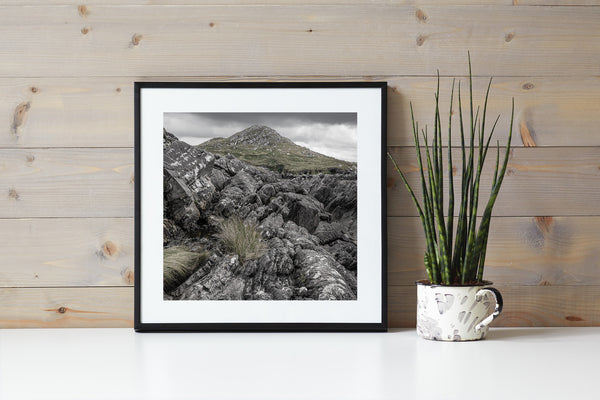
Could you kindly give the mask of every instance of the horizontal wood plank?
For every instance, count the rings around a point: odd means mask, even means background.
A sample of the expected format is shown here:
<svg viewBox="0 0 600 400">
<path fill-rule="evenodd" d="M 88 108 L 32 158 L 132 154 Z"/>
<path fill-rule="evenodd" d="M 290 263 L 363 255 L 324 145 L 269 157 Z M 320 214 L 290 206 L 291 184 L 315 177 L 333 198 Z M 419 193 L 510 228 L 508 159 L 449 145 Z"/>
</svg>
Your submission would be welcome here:
<svg viewBox="0 0 600 400">
<path fill-rule="evenodd" d="M 0 285 L 6 287 L 91 286 L 133 286 L 133 218 L 53 218 L 49 219 L 17 219 L 0 221 L 0 251 L 4 266 L 0 272 Z M 499 284 L 540 285 L 579 285 L 600 284 L 600 251 L 597 247 L 600 217 L 493 217 L 487 255 L 486 278 Z M 424 242 L 419 217 L 389 217 L 388 222 L 388 280 L 391 285 L 406 285 L 425 277 L 423 263 Z"/>
<path fill-rule="evenodd" d="M 133 150 L 127 149 L 0 149 L 0 180 L 3 186 L 4 196 L 0 196 L 0 218 L 55 217 L 133 217 Z M 540 216 L 597 215 L 600 211 L 600 193 L 596 190 L 600 169 L 600 147 L 584 148 L 528 148 L 514 149 L 503 185 L 494 210 L 494 216 Z M 413 204 L 396 172 L 389 162 L 388 169 L 388 216 L 415 216 L 416 212 Z M 420 190 L 414 148 L 393 148 L 392 152 L 418 194 Z M 486 201 L 490 188 L 492 168 L 489 162 L 481 183 L 482 203 Z M 459 150 L 454 148 L 454 158 L 459 159 Z"/>
<path fill-rule="evenodd" d="M 436 86 L 436 78 L 384 76 L 329 77 L 325 76 L 310 77 L 283 76 L 279 77 L 143 77 L 136 78 L 118 77 L 74 78 L 0 78 L 0 120 L 6 121 L 0 130 L 0 147 L 10 148 L 31 147 L 133 147 L 133 81 L 208 81 L 212 82 L 261 81 L 387 81 L 390 87 L 388 91 L 388 146 L 413 146 L 409 101 L 413 103 L 415 118 L 423 126 L 432 123 L 433 97 Z M 555 78 L 526 77 L 522 78 L 494 78 L 488 109 L 490 119 L 502 114 L 494 136 L 504 144 L 509 133 L 511 98 L 515 97 L 515 132 L 512 145 L 516 147 L 531 146 L 600 146 L 600 136 L 596 133 L 600 122 L 600 78 Z M 442 78 L 440 86 L 444 126 L 449 108 L 451 78 Z M 475 103 L 482 105 L 488 78 L 474 78 Z M 455 130 L 452 145 L 460 145 L 459 131 Z M 462 78 L 463 89 L 467 91 L 467 80 Z M 458 127 L 458 113 L 454 117 L 454 125 Z M 467 92 L 463 90 L 463 100 L 468 101 Z M 444 128 L 443 141 L 447 141 L 447 132 Z M 15 125 L 15 116 L 22 114 Z"/>
<path fill-rule="evenodd" d="M 31 149 L 27 150 L 0 150 L 0 218 L 43 217 L 133 217 L 134 178 L 133 173 L 134 166 L 132 149 Z"/>
<path fill-rule="evenodd" d="M 129 218 L 66 218 L 52 218 L 48 219 L 18 219 L 0 220 L 0 257 L 2 261 L 0 272 L 0 287 L 96 286 L 132 286 L 134 282 L 134 246 L 133 219 Z"/>
<path fill-rule="evenodd" d="M 476 74 L 503 76 L 597 76 L 600 60 L 600 42 L 589 39 L 595 36 L 600 9 L 591 7 L 436 6 L 384 5 L 376 4 L 359 6 L 191 6 L 181 7 L 159 6 L 88 6 L 84 12 L 74 6 L 1 7 L 0 12 L 0 34 L 7 45 L 0 50 L 0 76 L 163 76 L 186 75 L 198 76 L 217 75 L 432 75 L 440 67 L 443 74 L 464 74 L 466 70 L 466 49 L 470 49 Z"/>
<path fill-rule="evenodd" d="M 494 133 L 494 142 L 498 140 L 505 145 L 510 131 L 511 99 L 515 100 L 515 109 L 512 146 L 516 147 L 565 146 L 600 146 L 600 136 L 597 129 L 600 124 L 600 77 L 567 79 L 548 77 L 503 78 L 493 78 L 488 102 L 486 132 L 489 132 L 497 116 L 501 115 Z M 433 119 L 437 81 L 435 78 L 412 78 L 389 78 L 388 105 L 388 145 L 401 146 L 414 146 L 410 109 L 410 102 L 413 106 L 415 120 L 421 128 L 428 127 L 433 129 Z M 452 146 L 460 146 L 460 123 L 458 107 L 458 86 L 460 81 L 463 107 L 463 116 L 467 130 L 470 118 L 468 112 L 469 93 L 468 78 L 457 78 L 455 84 Z M 452 78 L 442 77 L 440 81 L 440 106 L 443 131 L 443 142 L 447 144 L 447 131 L 452 83 Z M 483 111 L 486 90 L 490 78 L 474 78 L 473 84 L 475 111 L 479 105 Z"/>
<path fill-rule="evenodd" d="M 134 110 L 133 97 L 133 80 L 129 78 L 87 78 L 0 78 L 0 121 L 4 121 L 0 130 L 0 147 L 132 147 Z"/>
<path fill-rule="evenodd" d="M 87 288 L 72 288 L 0 288 L 0 328 L 75 328 L 110 327 L 133 327 L 133 287 Z"/>
<path fill-rule="evenodd" d="M 600 286 L 593 285 L 580 287 L 576 286 L 512 286 L 496 285 L 502 294 L 504 301 L 504 308 L 502 313 L 492 325 L 497 327 L 530 326 L 538 327 L 545 326 L 567 327 L 572 326 L 600 326 Z M 414 327 L 416 323 L 416 286 L 393 286 L 389 287 L 388 301 L 389 305 L 388 312 L 389 326 L 394 328 L 407 327 Z"/>
<path fill-rule="evenodd" d="M 58 327 L 131 327 L 133 323 L 133 288 L 1 288 L 0 293 L 0 328 L 33 327 L 41 328 Z M 505 309 L 494 326 L 600 326 L 600 286 L 577 287 L 571 286 L 496 286 L 504 295 Z M 391 286 L 389 293 L 389 327 L 414 327 L 415 316 L 416 292 L 414 286 Z"/>
<path fill-rule="evenodd" d="M 503 184 L 495 204 L 493 215 L 502 216 L 553 216 L 576 215 L 600 215 L 600 192 L 597 187 L 600 176 L 600 147 L 578 148 L 569 148 L 516 148 L 512 150 Z M 417 216 L 416 209 L 399 175 L 394 169 L 392 163 L 388 161 L 388 216 Z M 420 174 L 414 148 L 391 148 L 391 152 L 420 200 L 421 194 Z M 482 213 L 490 193 L 496 155 L 493 148 L 488 155 L 481 179 L 479 212 Z M 457 171 L 455 177 L 455 194 L 457 203 L 460 196 L 461 153 L 459 149 L 453 149 L 453 158 Z M 447 176 L 443 187 L 448 188 Z M 457 216 L 459 207 L 454 207 Z M 502 158 L 504 149 L 500 148 Z"/>
<path fill-rule="evenodd" d="M 496 217 L 492 219 L 486 257 L 485 278 L 501 285 L 600 285 L 600 249 L 598 248 L 600 227 L 600 216 L 587 217 Z M 423 262 L 425 247 L 423 232 L 419 217 L 388 217 L 388 281 L 390 285 L 410 285 L 417 280 L 426 278 Z"/>
<path fill-rule="evenodd" d="M 180 5 L 269 5 L 273 6 L 284 5 L 371 5 L 375 4 L 398 5 L 413 5 L 417 6 L 428 5 L 503 5 L 526 6 L 600 6 L 600 0 L 328 0 L 324 1 L 320 0 L 224 0 L 220 1 L 212 0 L 129 0 L 125 1 L 115 0 L 92 0 L 85 2 L 85 7 L 99 5 L 167 5 L 171 6 Z M 3 5 L 61 5 L 80 6 L 82 2 L 75 0 L 4 0 Z"/>
<path fill-rule="evenodd" d="M 600 6 L 600 0 L 512 0 L 514 5 L 521 6 Z"/>
<path fill-rule="evenodd" d="M 86 7 L 100 5 L 155 5 L 178 6 L 187 6 L 191 5 L 202 6 L 228 5 L 232 6 L 239 5 L 260 5 L 269 6 L 292 5 L 372 5 L 376 4 L 393 5 L 422 5 L 427 4 L 436 5 L 480 5 L 484 4 L 495 5 L 512 5 L 514 0 L 128 0 L 124 1 L 116 0 L 93 0 L 84 2 Z M 61 5 L 80 6 L 82 2 L 75 0 L 3 0 L 3 5 Z M 581 3 L 585 4 L 596 0 L 568 0 L 576 4 Z M 548 1 L 550 2 L 558 0 L 527 0 L 530 2 L 540 2 Z"/>
</svg>

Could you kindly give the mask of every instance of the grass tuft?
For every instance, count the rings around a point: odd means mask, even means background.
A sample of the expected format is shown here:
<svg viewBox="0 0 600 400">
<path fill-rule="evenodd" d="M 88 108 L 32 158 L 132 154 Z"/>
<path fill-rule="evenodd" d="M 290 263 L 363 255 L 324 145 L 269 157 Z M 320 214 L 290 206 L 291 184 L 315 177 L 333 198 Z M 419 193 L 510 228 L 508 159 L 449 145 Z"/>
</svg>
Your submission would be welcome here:
<svg viewBox="0 0 600 400">
<path fill-rule="evenodd" d="M 221 223 L 221 230 L 217 236 L 223 243 L 227 249 L 237 255 L 241 263 L 261 257 L 266 251 L 266 246 L 259 231 L 256 223 L 244 221 L 237 217 L 233 217 L 225 220 Z"/>
<path fill-rule="evenodd" d="M 208 260 L 208 252 L 191 252 L 182 246 L 174 246 L 163 249 L 163 288 L 164 292 L 168 293 L 174 290 L 186 280 L 203 264 Z"/>
</svg>

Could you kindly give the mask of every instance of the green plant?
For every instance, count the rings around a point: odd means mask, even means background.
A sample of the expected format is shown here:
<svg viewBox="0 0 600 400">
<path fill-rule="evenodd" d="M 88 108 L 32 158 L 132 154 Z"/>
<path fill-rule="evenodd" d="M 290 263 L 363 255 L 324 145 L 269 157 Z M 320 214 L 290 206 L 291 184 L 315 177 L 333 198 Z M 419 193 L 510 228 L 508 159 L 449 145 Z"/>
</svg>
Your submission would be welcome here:
<svg viewBox="0 0 600 400">
<path fill-rule="evenodd" d="M 202 252 L 194 252 L 188 251 L 184 246 L 175 246 L 163 249 L 163 291 L 168 293 L 175 289 L 195 272 L 197 268 L 206 262 L 208 258 L 208 253 L 204 251 Z"/>
<path fill-rule="evenodd" d="M 221 230 L 217 235 L 221 240 L 227 249 L 237 255 L 241 263 L 249 260 L 258 258 L 265 253 L 266 247 L 258 228 L 257 224 L 253 222 L 247 222 L 237 217 L 233 217 L 224 220 L 220 225 Z"/>
<path fill-rule="evenodd" d="M 485 130 L 487 106 L 492 79 L 490 78 L 485 97 L 482 115 L 479 115 L 480 106 L 474 114 L 471 63 L 469 54 L 470 141 L 467 158 L 465 142 L 460 81 L 458 85 L 458 98 L 462 159 L 461 193 L 459 210 L 456 227 L 454 227 L 454 209 L 455 203 L 451 147 L 453 107 L 455 80 L 453 79 L 448 124 L 448 154 L 447 158 L 448 188 L 448 199 L 447 222 L 444 215 L 443 155 L 442 130 L 439 106 L 439 71 L 435 99 L 434 130 L 432 142 L 428 141 L 427 126 L 421 133 L 424 141 L 425 155 L 423 160 L 419 135 L 419 126 L 415 121 L 412 102 L 410 106 L 414 140 L 420 175 L 423 197 L 421 205 L 406 178 L 389 152 L 389 156 L 407 188 L 416 206 L 423 225 L 427 246 L 424 258 L 424 262 L 430 282 L 440 284 L 470 284 L 482 281 L 492 209 L 498 195 L 507 167 L 512 137 L 514 113 L 514 99 L 513 97 L 509 136 L 503 162 L 500 169 L 500 147 L 497 141 L 497 157 L 490 196 L 477 229 L 479 192 L 482 170 L 492 136 L 500 116 L 498 115 L 486 140 Z M 478 141 L 478 157 L 475 163 L 475 137 Z"/>
</svg>

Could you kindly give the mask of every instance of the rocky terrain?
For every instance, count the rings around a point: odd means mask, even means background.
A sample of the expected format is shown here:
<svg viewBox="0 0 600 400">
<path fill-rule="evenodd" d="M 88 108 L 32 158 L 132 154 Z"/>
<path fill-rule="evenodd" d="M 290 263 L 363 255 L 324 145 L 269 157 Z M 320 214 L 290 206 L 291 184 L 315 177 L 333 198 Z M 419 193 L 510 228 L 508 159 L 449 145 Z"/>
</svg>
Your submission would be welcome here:
<svg viewBox="0 0 600 400">
<path fill-rule="evenodd" d="M 163 144 L 164 160 L 164 231 L 165 299 L 180 300 L 355 300 L 357 295 L 356 228 L 356 168 L 331 169 L 328 173 L 293 173 L 288 169 L 282 173 L 276 168 L 264 168 L 241 160 L 230 154 L 217 154 L 181 141 L 164 130 Z M 276 140 L 287 145 L 296 145 L 269 128 L 254 135 L 238 135 L 238 146 L 266 147 L 264 142 Z"/>
</svg>

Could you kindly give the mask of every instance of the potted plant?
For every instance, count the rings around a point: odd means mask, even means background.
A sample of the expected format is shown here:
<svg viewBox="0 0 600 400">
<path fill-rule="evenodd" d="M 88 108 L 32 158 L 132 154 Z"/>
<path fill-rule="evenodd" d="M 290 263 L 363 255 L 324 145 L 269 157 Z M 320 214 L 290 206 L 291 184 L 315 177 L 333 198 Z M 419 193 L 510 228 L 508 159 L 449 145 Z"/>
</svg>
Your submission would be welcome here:
<svg viewBox="0 0 600 400">
<path fill-rule="evenodd" d="M 469 121 L 464 121 L 463 114 L 460 81 L 458 85 L 458 114 L 462 156 L 462 169 L 460 173 L 460 196 L 455 197 L 453 170 L 454 166 L 451 153 L 452 123 L 455 81 L 453 79 L 448 122 L 447 160 L 443 160 L 442 124 L 439 106 L 439 71 L 435 99 L 433 134 L 430 141 L 427 128 L 419 131 L 419 124 L 415 122 L 412 104 L 410 105 L 413 133 L 421 183 L 422 201 L 418 199 L 403 173 L 392 156 L 388 155 L 408 190 L 415 204 L 423 226 L 426 242 L 424 262 L 429 280 L 417 281 L 417 334 L 426 339 L 452 341 L 476 340 L 485 338 L 490 323 L 501 313 L 503 302 L 500 292 L 491 286 L 492 282 L 483 280 L 487 244 L 492 210 L 504 178 L 508 162 L 512 136 L 514 113 L 514 101 L 513 97 L 509 136 L 502 163 L 500 163 L 500 147 L 497 141 L 496 161 L 491 192 L 482 215 L 478 217 L 480 185 L 483 167 L 500 114 L 486 134 L 486 121 L 487 105 L 492 79 L 488 83 L 482 113 L 479 106 L 474 112 L 471 65 L 469 56 Z M 444 174 L 448 175 L 448 208 L 445 216 L 444 187 Z M 493 299 L 496 304 L 494 312 L 488 315 Z M 456 209 L 458 213 L 455 221 Z"/>
</svg>

